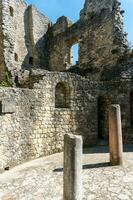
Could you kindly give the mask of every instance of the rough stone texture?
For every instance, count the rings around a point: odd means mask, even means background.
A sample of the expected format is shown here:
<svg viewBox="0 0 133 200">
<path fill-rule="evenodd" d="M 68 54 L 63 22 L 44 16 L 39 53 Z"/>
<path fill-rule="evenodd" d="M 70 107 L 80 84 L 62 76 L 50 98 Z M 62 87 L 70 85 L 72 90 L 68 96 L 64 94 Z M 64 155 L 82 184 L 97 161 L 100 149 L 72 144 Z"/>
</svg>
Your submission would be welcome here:
<svg viewBox="0 0 133 200">
<path fill-rule="evenodd" d="M 1 51 L 1 55 L 4 51 L 4 56 L 3 54 L 1 58 L 3 61 L 0 67 L 3 69 L 5 65 L 7 71 L 8 69 L 11 73 L 14 80 L 16 76 L 18 76 L 19 71 L 24 68 L 30 68 L 34 66 L 30 66 L 29 61 L 29 57 L 34 57 L 32 58 L 36 61 L 35 63 L 38 67 L 44 65 L 45 60 L 42 64 L 41 61 L 46 59 L 44 59 L 44 57 L 43 50 L 44 52 L 44 35 L 47 31 L 48 29 L 48 25 L 50 22 L 47 17 L 41 14 L 37 10 L 37 9 L 32 6 L 28 6 L 24 1 L 20 0 L 1 0 L 0 4 L 1 12 L 1 36 L 0 38 L 3 45 L 2 44 Z M 12 7 L 13 11 L 13 16 L 11 16 L 10 11 L 10 7 Z M 18 61 L 15 60 L 15 53 L 16 53 L 18 57 Z M 40 55 L 41 59 L 38 58 Z"/>
<path fill-rule="evenodd" d="M 9 198 L 13 200 L 50 200 L 63 200 L 63 154 L 56 154 L 44 158 L 40 158 L 17 167 L 11 170 L 0 175 L 0 199 L 4 200 Z M 133 147 L 124 149 L 127 151 L 124 154 L 125 166 L 112 166 L 114 167 L 109 166 L 109 158 L 108 149 L 99 147 L 95 148 L 86 150 L 83 156 L 83 200 L 102 200 L 106 199 L 111 200 L 133 200 Z"/>
<path fill-rule="evenodd" d="M 132 111 L 133 107 L 132 100 L 133 83 L 132 79 L 133 75 L 133 53 L 128 44 L 123 28 L 123 11 L 121 11 L 119 2 L 116 0 L 86 0 L 84 7 L 80 14 L 80 18 L 77 22 L 73 23 L 64 16 L 60 17 L 55 24 L 52 24 L 48 18 L 40 13 L 37 9 L 21 0 L 0 0 L 0 86 L 11 86 L 11 79 L 15 88 L 0 88 L 0 108 L 2 112 L 2 102 L 6 102 L 7 111 L 11 103 L 14 112 L 6 113 L 1 112 L 0 119 L 0 159 L 1 169 L 8 168 L 32 159 L 42 156 L 62 151 L 63 147 L 63 138 L 65 133 L 76 134 L 83 136 L 84 145 L 92 145 L 96 144 L 99 138 L 108 140 L 108 112 L 110 104 L 120 104 L 122 113 L 122 117 L 123 139 L 124 143 L 133 143 L 133 125 L 132 121 L 133 117 Z M 71 48 L 74 43 L 79 43 L 79 62 L 74 66 L 72 66 L 72 55 Z"/>
<path fill-rule="evenodd" d="M 88 76 L 89 79 L 96 80 L 107 79 L 103 72 L 110 70 L 114 70 L 120 61 L 129 57 L 130 53 L 126 35 L 123 30 L 123 13 L 120 9 L 120 3 L 116 0 L 103 0 L 99 2 L 98 0 L 93 1 L 89 0 L 86 0 L 84 7 L 81 12 L 79 20 L 73 24 L 70 20 L 63 16 L 59 18 L 53 26 L 49 19 L 44 16 L 33 7 L 25 4 L 22 0 L 16 1 L 3 0 L 1 3 L 1 14 L 2 12 L 1 21 L 1 39 L 2 43 L 1 50 L 2 59 L 1 70 L 4 74 L 5 67 L 12 73 L 15 83 L 19 81 L 18 78 L 20 75 L 19 70 L 23 69 L 27 69 L 30 71 L 33 67 L 47 69 L 55 71 L 73 70 L 72 63 L 72 55 L 71 48 L 74 43 L 79 43 L 79 59 L 78 66 L 75 66 L 75 70 L 78 68 L 80 74 Z M 13 16 L 10 16 L 10 7 L 13 7 Z M 14 61 L 14 54 L 16 53 L 18 57 L 18 61 Z"/>
<path fill-rule="evenodd" d="M 81 135 L 83 136 L 84 145 L 92 145 L 96 144 L 98 137 L 98 114 L 97 105 L 99 96 L 111 98 L 111 104 L 121 104 L 123 135 L 124 143 L 132 143 L 133 139 L 132 132 L 132 126 L 130 123 L 130 90 L 133 86 L 131 81 L 121 81 L 103 82 L 92 82 L 83 77 L 74 74 L 61 72 L 46 72 L 42 80 L 34 85 L 34 89 L 25 89 L 1 88 L 0 93 L 0 97 L 1 101 L 12 102 L 16 107 L 16 112 L 11 114 L 5 114 L 0 116 L 0 127 L 1 141 L 0 145 L 1 163 L 1 169 L 14 166 L 27 160 L 33 159 L 42 156 L 62 151 L 63 147 L 63 138 L 65 133 L 69 133 Z M 58 83 L 66 83 L 71 87 L 70 99 L 70 107 L 66 108 L 55 108 L 55 88 Z M 105 118 L 105 123 L 101 125 L 106 127 L 109 118 Z M 108 129 L 107 129 L 106 138 L 108 138 Z"/>
<path fill-rule="evenodd" d="M 53 37 L 51 37 L 50 60 L 50 64 L 49 66 L 51 70 L 55 70 L 60 71 L 70 68 L 72 64 L 71 59 L 71 48 L 74 43 L 79 43 L 79 58 L 78 67 L 83 73 L 88 74 L 88 78 L 95 79 L 101 79 L 101 75 L 103 71 L 107 68 L 111 69 L 118 64 L 119 59 L 128 54 L 129 50 L 129 46 L 127 40 L 126 35 L 123 31 L 123 20 L 122 13 L 120 9 L 120 6 L 117 0 L 103 0 L 99 2 L 98 0 L 94 1 L 86 0 L 84 8 L 81 12 L 81 16 L 79 20 L 75 23 L 68 26 L 64 25 L 66 21 L 66 18 L 63 18 L 60 24 L 60 33 L 58 30 L 58 35 L 56 30 L 57 24 L 53 25 Z M 66 30 L 61 29 L 63 23 Z M 69 25 L 69 21 L 67 18 L 68 23 Z M 59 29 L 59 24 L 57 29 Z"/>
<path fill-rule="evenodd" d="M 63 139 L 65 133 L 80 134 L 82 135 L 86 145 L 89 144 L 91 145 L 96 143 L 97 137 L 97 114 L 92 119 L 93 112 L 96 111 L 96 105 L 97 101 L 93 96 L 88 93 L 84 93 L 84 86 L 89 91 L 88 85 L 88 81 L 83 78 L 75 76 L 74 74 L 60 73 L 52 73 L 48 72 L 41 81 L 37 84 L 35 84 L 34 89 L 7 89 L 1 88 L 0 93 L 0 101 L 13 102 L 13 106 L 15 105 L 16 109 L 15 113 L 7 113 L 0 115 L 0 128 L 1 140 L 0 144 L 1 164 L 1 169 L 14 166 L 27 160 L 54 153 L 62 151 L 63 147 Z M 64 83 L 68 82 L 71 89 L 70 100 L 70 108 L 55 108 L 55 91 L 56 85 L 60 82 Z M 93 87 L 93 84 L 90 84 L 90 87 Z"/>
<path fill-rule="evenodd" d="M 83 149 L 82 141 L 82 137 L 80 136 L 69 135 L 67 133 L 64 137 L 64 155 L 63 178 L 63 199 L 66 200 L 82 200 L 82 160 L 82 147 Z"/>
</svg>

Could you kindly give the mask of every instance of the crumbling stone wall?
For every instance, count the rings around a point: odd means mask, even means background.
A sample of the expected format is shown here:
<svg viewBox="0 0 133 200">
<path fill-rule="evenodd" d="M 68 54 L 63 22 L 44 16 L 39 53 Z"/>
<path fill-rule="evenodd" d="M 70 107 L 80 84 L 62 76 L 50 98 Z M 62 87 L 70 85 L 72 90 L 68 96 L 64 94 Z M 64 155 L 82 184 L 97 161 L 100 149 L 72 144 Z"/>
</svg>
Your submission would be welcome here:
<svg viewBox="0 0 133 200">
<path fill-rule="evenodd" d="M 95 88 L 91 95 L 89 91 L 93 88 L 94 83 L 90 83 L 85 79 L 76 75 L 68 73 L 54 73 L 47 72 L 44 77 L 40 82 L 35 84 L 34 89 L 6 89 L 0 88 L 0 98 L 2 107 L 2 111 L 0 117 L 0 133 L 1 137 L 0 142 L 0 152 L 1 156 L 0 160 L 1 166 L 0 168 L 11 167 L 26 161 L 42 156 L 62 151 L 63 147 L 63 138 L 65 133 L 79 134 L 83 135 L 84 141 L 84 145 L 92 145 L 96 143 L 97 139 L 97 115 L 95 115 L 97 107 L 96 106 L 97 102 L 95 96 Z M 67 88 L 69 86 L 71 90 L 70 95 L 66 98 L 68 98 L 70 102 L 69 107 L 56 107 L 55 92 L 56 86 L 60 83 L 67 84 Z M 84 90 L 85 87 L 86 93 Z"/>
<path fill-rule="evenodd" d="M 4 48 L 3 39 L 4 35 L 3 37 L 2 26 L 2 9 L 3 11 L 2 6 L 2 0 L 0 0 L 0 42 L 1 40 L 0 45 L 0 73 L 1 71 L 0 75 L 0 79 L 2 82 L 5 78 L 6 66 L 5 65 L 4 54 L 3 50 Z"/>
<path fill-rule="evenodd" d="M 5 66 L 12 74 L 14 80 L 15 78 L 15 83 L 19 81 L 23 76 L 28 78 L 32 68 L 39 68 L 54 71 L 75 71 L 82 75 L 88 75 L 88 78 L 92 80 L 104 80 L 103 74 L 104 70 L 112 68 L 118 65 L 119 61 L 126 57 L 129 53 L 129 47 L 126 36 L 123 30 L 123 12 L 120 8 L 120 3 L 116 0 L 107 0 L 97 1 L 86 0 L 83 8 L 80 14 L 80 18 L 76 23 L 72 23 L 69 19 L 63 16 L 59 18 L 53 26 L 50 20 L 39 12 L 33 6 L 29 6 L 21 0 L 17 1 L 4 0 L 1 1 L 2 11 L 2 23 L 3 31 L 0 33 L 3 34 L 3 42 L 4 46 L 1 50 L 2 54 L 5 48 L 4 58 Z M 74 67 L 72 65 L 72 55 L 71 48 L 75 43 L 79 43 L 79 58 L 78 65 Z M 13 10 L 13 16 L 11 16 L 10 9 L 11 7 Z"/>
<path fill-rule="evenodd" d="M 20 88 L 0 88 L 0 169 L 2 170 L 7 167 L 11 167 L 29 160 L 61 151 L 63 147 L 63 137 L 65 133 L 83 135 L 84 145 L 92 145 L 97 143 L 99 136 L 108 139 L 108 108 L 111 103 L 121 105 L 122 115 L 123 137 L 125 143 L 133 143 L 132 131 L 133 127 L 132 120 L 132 100 L 133 84 L 132 80 L 133 68 L 133 60 L 132 53 L 130 53 L 125 33 L 123 31 L 122 12 L 120 9 L 120 5 L 117 0 L 93 0 L 86 0 L 84 8 L 81 12 L 79 20 L 74 24 L 64 16 L 58 19 L 56 23 L 52 25 L 48 18 L 39 13 L 33 6 L 29 6 L 21 0 L 0 0 L 0 39 L 1 43 L 0 48 L 0 82 L 4 80 L 7 72 L 14 81 L 14 85 Z M 72 66 L 71 59 L 71 48 L 74 43 L 79 43 L 79 61 L 76 66 Z M 99 101 L 100 97 L 102 99 L 100 104 Z"/>
<path fill-rule="evenodd" d="M 71 66 L 71 44 L 70 44 L 66 41 L 66 37 L 64 37 L 64 33 L 65 35 L 68 28 L 72 26 L 72 22 L 67 18 L 63 16 L 56 20 L 58 21 L 51 27 L 51 35 L 49 47 L 49 66 L 50 70 L 55 71 L 63 71 L 67 69 Z"/>
<path fill-rule="evenodd" d="M 18 76 L 20 70 L 32 68 L 38 66 L 45 66 L 44 52 L 45 40 L 45 35 L 48 29 L 48 24 L 50 23 L 49 19 L 40 13 L 37 9 L 32 6 L 28 6 L 24 1 L 20 0 L 1 0 L 0 4 L 1 14 L 1 32 L 0 30 L 1 37 L 0 37 L 2 45 L 1 48 L 1 52 L 0 50 L 2 56 L 1 59 L 2 59 L 1 63 L 1 72 L 4 72 L 3 68 L 11 72 L 13 80 Z M 34 61 L 30 62 L 31 58 Z"/>
<path fill-rule="evenodd" d="M 50 69 L 53 70 L 61 71 L 72 67 L 71 58 L 71 48 L 74 43 L 79 43 L 79 63 L 78 67 L 79 67 L 81 72 L 83 72 L 79 74 L 84 74 L 88 73 L 88 78 L 92 78 L 92 80 L 97 80 L 101 79 L 101 73 L 107 68 L 115 66 L 118 64 L 120 59 L 129 53 L 129 48 L 126 35 L 123 30 L 123 15 L 122 17 L 123 12 L 120 8 L 120 4 L 117 0 L 113 0 L 109 1 L 105 0 L 100 1 L 96 0 L 97 1 L 86 0 L 84 8 L 81 12 L 80 18 L 75 24 L 69 23 L 69 19 L 63 18 L 59 19 L 56 24 L 54 24 L 52 29 L 53 35 L 51 40 L 50 61 Z"/>
<path fill-rule="evenodd" d="M 44 52 L 46 52 L 45 46 L 46 40 L 46 34 L 48 30 L 48 28 L 51 23 L 49 19 L 37 10 L 34 6 L 30 5 L 31 6 L 28 6 L 24 13 L 25 23 L 25 41 L 28 52 L 23 63 L 23 68 L 26 69 L 31 70 L 29 69 L 38 67 L 43 68 L 47 68 L 47 59 L 49 59 L 45 56 L 48 55 Z M 29 60 L 33 59 L 32 60 L 32 61 Z"/>
<path fill-rule="evenodd" d="M 1 108 L 0 123 L 0 152 L 1 156 L 0 160 L 1 166 L 0 165 L 1 170 L 8 166 L 11 167 L 24 162 L 38 157 L 47 155 L 62 151 L 63 147 L 63 137 L 65 133 L 81 135 L 83 136 L 84 144 L 89 146 L 98 143 L 98 100 L 99 96 L 110 97 L 110 103 L 120 103 L 122 114 L 123 138 L 125 143 L 132 143 L 133 139 L 132 132 L 133 127 L 130 122 L 131 111 L 130 106 L 130 94 L 133 89 L 133 85 L 130 80 L 116 81 L 103 81 L 105 82 L 90 81 L 86 78 L 73 74 L 62 72 L 46 72 L 44 78 L 34 85 L 34 89 L 15 89 L 11 88 L 7 89 L 1 88 L 0 91 Z M 71 89 L 68 98 L 70 102 L 69 106 L 56 106 L 56 86 L 60 83 L 62 83 Z M 108 130 L 107 128 L 108 118 L 105 118 L 105 122 L 104 124 L 107 131 L 104 136 L 108 140 Z M 59 92 L 58 95 L 62 95 Z M 105 111 L 101 109 L 103 113 Z"/>
</svg>

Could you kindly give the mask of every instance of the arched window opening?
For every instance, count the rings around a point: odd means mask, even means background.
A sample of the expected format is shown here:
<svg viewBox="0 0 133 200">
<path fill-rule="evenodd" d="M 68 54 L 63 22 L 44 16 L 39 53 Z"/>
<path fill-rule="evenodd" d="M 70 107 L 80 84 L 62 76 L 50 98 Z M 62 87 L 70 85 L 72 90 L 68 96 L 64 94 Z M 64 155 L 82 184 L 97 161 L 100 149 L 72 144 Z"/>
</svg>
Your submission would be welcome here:
<svg viewBox="0 0 133 200">
<path fill-rule="evenodd" d="M 133 128 L 133 91 L 131 91 L 130 94 L 130 123 Z"/>
<path fill-rule="evenodd" d="M 71 47 L 71 64 L 73 65 L 77 65 L 79 60 L 79 44 L 77 43 L 75 44 Z"/>
<path fill-rule="evenodd" d="M 10 12 L 10 16 L 13 17 L 14 15 L 14 11 L 13 7 L 10 6 L 9 8 Z"/>
<path fill-rule="evenodd" d="M 33 57 L 29 57 L 29 64 L 32 65 L 34 64 L 34 58 Z"/>
<path fill-rule="evenodd" d="M 18 54 L 16 53 L 15 52 L 14 57 L 15 61 L 18 62 Z"/>
<path fill-rule="evenodd" d="M 57 84 L 55 88 L 55 108 L 70 108 L 70 94 L 71 96 L 70 88 L 68 84 L 63 82 L 63 83 L 61 82 Z"/>
</svg>

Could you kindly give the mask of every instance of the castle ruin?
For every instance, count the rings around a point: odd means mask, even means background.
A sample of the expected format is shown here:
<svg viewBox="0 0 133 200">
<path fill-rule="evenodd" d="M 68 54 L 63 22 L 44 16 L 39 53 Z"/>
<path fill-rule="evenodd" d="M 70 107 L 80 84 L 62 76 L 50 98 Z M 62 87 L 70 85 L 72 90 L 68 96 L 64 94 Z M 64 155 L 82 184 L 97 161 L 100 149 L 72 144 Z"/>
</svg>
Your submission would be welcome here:
<svg viewBox="0 0 133 200">
<path fill-rule="evenodd" d="M 96 145 L 100 138 L 108 141 L 108 111 L 110 104 L 121 104 L 122 117 L 123 139 L 125 143 L 133 143 L 133 81 L 132 77 L 133 71 L 133 53 L 127 40 L 127 35 L 123 29 L 123 15 L 124 11 L 120 9 L 120 3 L 116 0 L 86 0 L 83 8 L 80 13 L 80 17 L 78 21 L 74 23 L 64 16 L 60 17 L 55 24 L 42 14 L 32 5 L 28 5 L 22 0 L 0 0 L 0 104 L 0 171 L 5 169 L 39 157 L 48 155 L 62 151 L 64 134 L 69 133 L 83 136 L 84 145 Z M 72 56 L 72 46 L 79 43 L 79 60 L 73 67 Z"/>
</svg>

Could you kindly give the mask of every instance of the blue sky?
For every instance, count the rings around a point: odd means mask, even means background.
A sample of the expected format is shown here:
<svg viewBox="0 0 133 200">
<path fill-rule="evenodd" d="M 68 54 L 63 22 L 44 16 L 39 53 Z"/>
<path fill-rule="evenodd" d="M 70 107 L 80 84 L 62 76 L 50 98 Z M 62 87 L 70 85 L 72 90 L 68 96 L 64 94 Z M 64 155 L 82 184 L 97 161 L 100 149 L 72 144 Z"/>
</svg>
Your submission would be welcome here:
<svg viewBox="0 0 133 200">
<path fill-rule="evenodd" d="M 83 7 L 85 0 L 27 0 L 27 3 L 32 4 L 33 4 L 43 13 L 47 16 L 54 22 L 55 22 L 57 18 L 63 15 L 69 17 L 71 20 L 76 21 L 79 17 L 79 13 L 80 11 Z M 130 43 L 133 45 L 133 0 L 120 0 L 120 1 L 122 4 L 122 9 L 125 10 L 124 18 L 125 30 L 128 34 L 128 38 Z"/>
<path fill-rule="evenodd" d="M 30 4 L 33 4 L 47 16 L 54 22 L 55 22 L 57 18 L 63 15 L 64 15 L 75 21 L 79 18 L 79 13 L 80 11 L 83 7 L 85 0 L 28 0 L 26 1 Z M 133 45 L 133 0 L 120 0 L 120 1 L 122 4 L 122 9 L 126 10 L 125 11 L 124 17 L 125 16 L 124 20 L 125 24 L 125 28 L 126 32 L 128 32 L 129 41 L 131 41 Z"/>
</svg>

